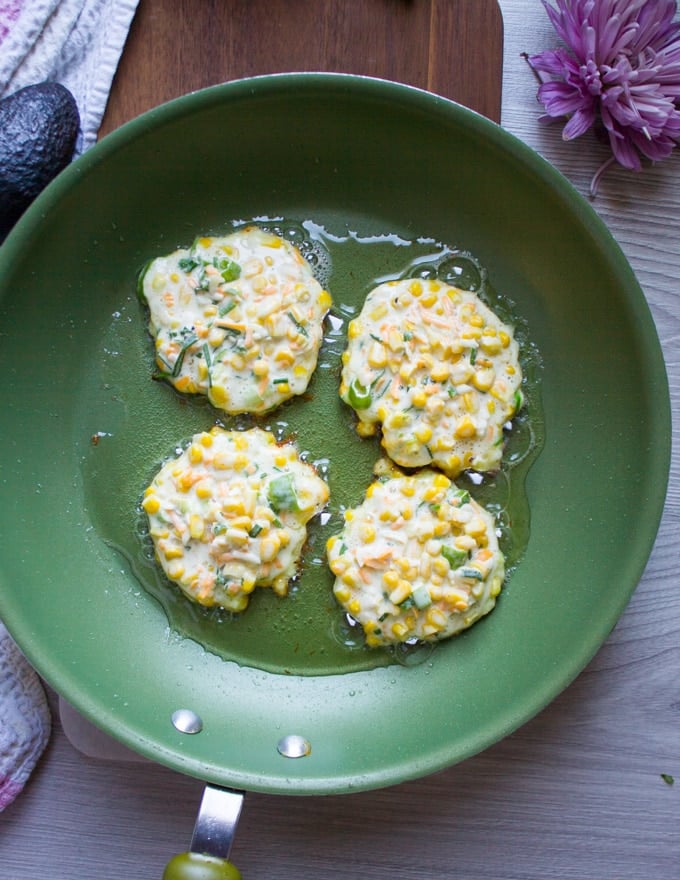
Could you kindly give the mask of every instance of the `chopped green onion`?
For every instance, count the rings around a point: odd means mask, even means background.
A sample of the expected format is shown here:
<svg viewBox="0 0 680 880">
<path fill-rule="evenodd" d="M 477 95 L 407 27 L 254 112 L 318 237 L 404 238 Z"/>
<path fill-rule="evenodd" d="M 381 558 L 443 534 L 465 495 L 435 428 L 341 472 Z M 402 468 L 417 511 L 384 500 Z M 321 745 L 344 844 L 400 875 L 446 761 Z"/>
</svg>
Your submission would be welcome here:
<svg viewBox="0 0 680 880">
<path fill-rule="evenodd" d="M 355 409 L 366 409 L 371 405 L 372 397 L 370 390 L 363 385 L 356 378 L 349 386 L 347 394 L 347 402 Z"/>
<path fill-rule="evenodd" d="M 179 268 L 184 272 L 188 274 L 194 269 L 200 265 L 199 261 L 193 257 L 185 257 L 179 259 L 178 264 Z"/>
<path fill-rule="evenodd" d="M 457 507 L 462 506 L 470 502 L 471 498 L 470 493 L 464 489 L 457 489 L 449 494 L 449 499 L 450 503 Z"/>
<path fill-rule="evenodd" d="M 441 554 L 447 561 L 452 569 L 455 569 L 461 566 L 468 559 L 468 555 L 467 551 L 462 550 L 444 545 L 441 549 Z"/>
<path fill-rule="evenodd" d="M 171 373 L 172 378 L 177 378 L 181 370 L 184 359 L 187 352 L 198 340 L 197 334 L 193 333 L 186 337 L 179 352 Z"/>
<path fill-rule="evenodd" d="M 290 473 L 285 473 L 270 482 L 267 495 L 270 507 L 276 514 L 283 510 L 296 511 L 300 510 L 294 486 L 293 475 Z"/>
<path fill-rule="evenodd" d="M 466 567 L 461 569 L 460 576 L 470 579 L 479 580 L 479 581 L 483 580 L 483 575 L 479 569 L 470 567 Z"/>
<path fill-rule="evenodd" d="M 419 610 L 423 610 L 431 605 L 432 602 L 429 590 L 426 585 L 421 585 L 413 591 L 413 598 L 415 605 Z"/>
<path fill-rule="evenodd" d="M 237 304 L 233 299 L 226 303 L 227 304 L 222 304 L 219 309 L 218 312 L 219 317 L 223 317 L 226 315 L 236 307 Z"/>
<path fill-rule="evenodd" d="M 294 315 L 290 312 L 288 312 L 287 315 L 298 331 L 302 336 L 308 337 L 308 332 L 305 326 L 296 319 Z"/>
<path fill-rule="evenodd" d="M 213 266 L 220 271 L 223 281 L 227 282 L 235 280 L 239 278 L 241 274 L 241 268 L 239 264 L 228 258 L 221 258 L 215 257 L 213 261 Z"/>
<path fill-rule="evenodd" d="M 146 303 L 147 301 L 144 292 L 144 280 L 148 270 L 153 260 L 148 260 L 140 270 L 137 281 L 137 295 L 141 302 Z"/>
</svg>

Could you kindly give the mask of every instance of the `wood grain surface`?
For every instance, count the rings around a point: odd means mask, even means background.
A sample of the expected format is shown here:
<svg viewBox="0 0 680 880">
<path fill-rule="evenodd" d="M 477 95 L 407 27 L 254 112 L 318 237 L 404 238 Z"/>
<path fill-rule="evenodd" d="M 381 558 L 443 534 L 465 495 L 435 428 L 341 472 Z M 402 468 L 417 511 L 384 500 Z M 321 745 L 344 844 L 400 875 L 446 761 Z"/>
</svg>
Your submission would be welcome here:
<svg viewBox="0 0 680 880">
<path fill-rule="evenodd" d="M 424 88 L 453 99 L 497 121 L 500 117 L 502 68 L 502 20 L 497 0 L 213 0 L 141 0 L 136 14 L 113 86 L 102 127 L 102 135 L 146 110 L 191 91 L 246 76 L 289 71 L 334 71 L 381 77 Z"/>
<path fill-rule="evenodd" d="M 528 880 L 676 880 L 680 875 L 680 464 L 680 448 L 675 445 L 667 502 L 658 538 L 643 577 L 625 613 L 593 661 L 551 705 L 515 733 L 479 755 L 435 775 L 384 790 L 339 797 L 296 798 L 253 795 L 247 797 L 232 856 L 246 880 Z M 169 855 L 187 848 L 203 784 L 154 764 L 113 763 L 89 759 L 73 748 L 62 730 L 55 700 L 53 736 L 47 751 L 23 793 L 0 818 L 0 877 L 12 880 L 111 878 L 159 880 Z M 623 249 L 640 281 L 657 325 L 670 380 L 674 430 L 680 437 L 680 150 L 672 158 L 637 175 L 618 169 L 605 176 L 594 206 Z M 502 125 L 545 157 L 583 194 L 606 152 L 589 137 L 565 144 L 557 127 L 540 126 L 535 81 L 520 54 L 555 47 L 556 39 L 540 0 L 501 0 L 505 35 Z M 662 772 L 676 778 L 673 786 L 662 780 Z M 166 1 L 148 4 L 161 9 Z"/>
</svg>

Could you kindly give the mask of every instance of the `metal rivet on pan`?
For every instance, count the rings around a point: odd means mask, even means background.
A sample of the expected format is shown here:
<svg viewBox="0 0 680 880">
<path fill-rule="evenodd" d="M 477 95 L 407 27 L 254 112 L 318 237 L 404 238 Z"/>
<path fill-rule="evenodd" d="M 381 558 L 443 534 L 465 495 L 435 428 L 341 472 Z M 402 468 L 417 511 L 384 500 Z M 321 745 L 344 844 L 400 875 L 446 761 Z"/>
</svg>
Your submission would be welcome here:
<svg viewBox="0 0 680 880">
<path fill-rule="evenodd" d="M 192 710 L 188 709 L 178 709 L 173 713 L 171 718 L 173 726 L 180 732 L 187 734 L 195 734 L 200 732 L 203 728 L 203 722 L 199 715 Z"/>
<path fill-rule="evenodd" d="M 277 751 L 283 756 L 289 758 L 298 758 L 308 756 L 311 752 L 311 745 L 309 741 L 300 735 L 293 734 L 282 737 L 277 744 Z"/>
</svg>

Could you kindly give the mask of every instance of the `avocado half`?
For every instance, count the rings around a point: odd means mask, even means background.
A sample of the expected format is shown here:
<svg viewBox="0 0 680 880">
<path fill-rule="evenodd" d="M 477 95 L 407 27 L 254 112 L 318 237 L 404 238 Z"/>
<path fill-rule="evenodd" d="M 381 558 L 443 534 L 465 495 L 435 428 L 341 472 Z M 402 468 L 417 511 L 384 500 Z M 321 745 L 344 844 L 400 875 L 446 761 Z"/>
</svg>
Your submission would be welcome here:
<svg viewBox="0 0 680 880">
<path fill-rule="evenodd" d="M 78 108 L 72 93 L 60 83 L 45 82 L 27 86 L 0 101 L 0 241 L 4 238 L 27 207 L 47 185 L 72 159 L 80 123 Z"/>
</svg>

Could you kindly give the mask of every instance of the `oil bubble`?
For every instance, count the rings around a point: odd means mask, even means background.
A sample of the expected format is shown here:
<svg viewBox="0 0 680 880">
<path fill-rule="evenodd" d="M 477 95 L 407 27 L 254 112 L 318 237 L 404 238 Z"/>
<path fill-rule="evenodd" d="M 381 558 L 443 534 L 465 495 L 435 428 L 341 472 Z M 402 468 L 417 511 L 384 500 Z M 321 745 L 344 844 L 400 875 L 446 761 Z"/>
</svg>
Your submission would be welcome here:
<svg viewBox="0 0 680 880">
<path fill-rule="evenodd" d="M 439 265 L 438 274 L 440 280 L 460 289 L 473 292 L 479 291 L 482 286 L 482 276 L 480 270 L 476 264 L 470 257 L 460 254 L 452 256 L 445 260 Z"/>
</svg>

